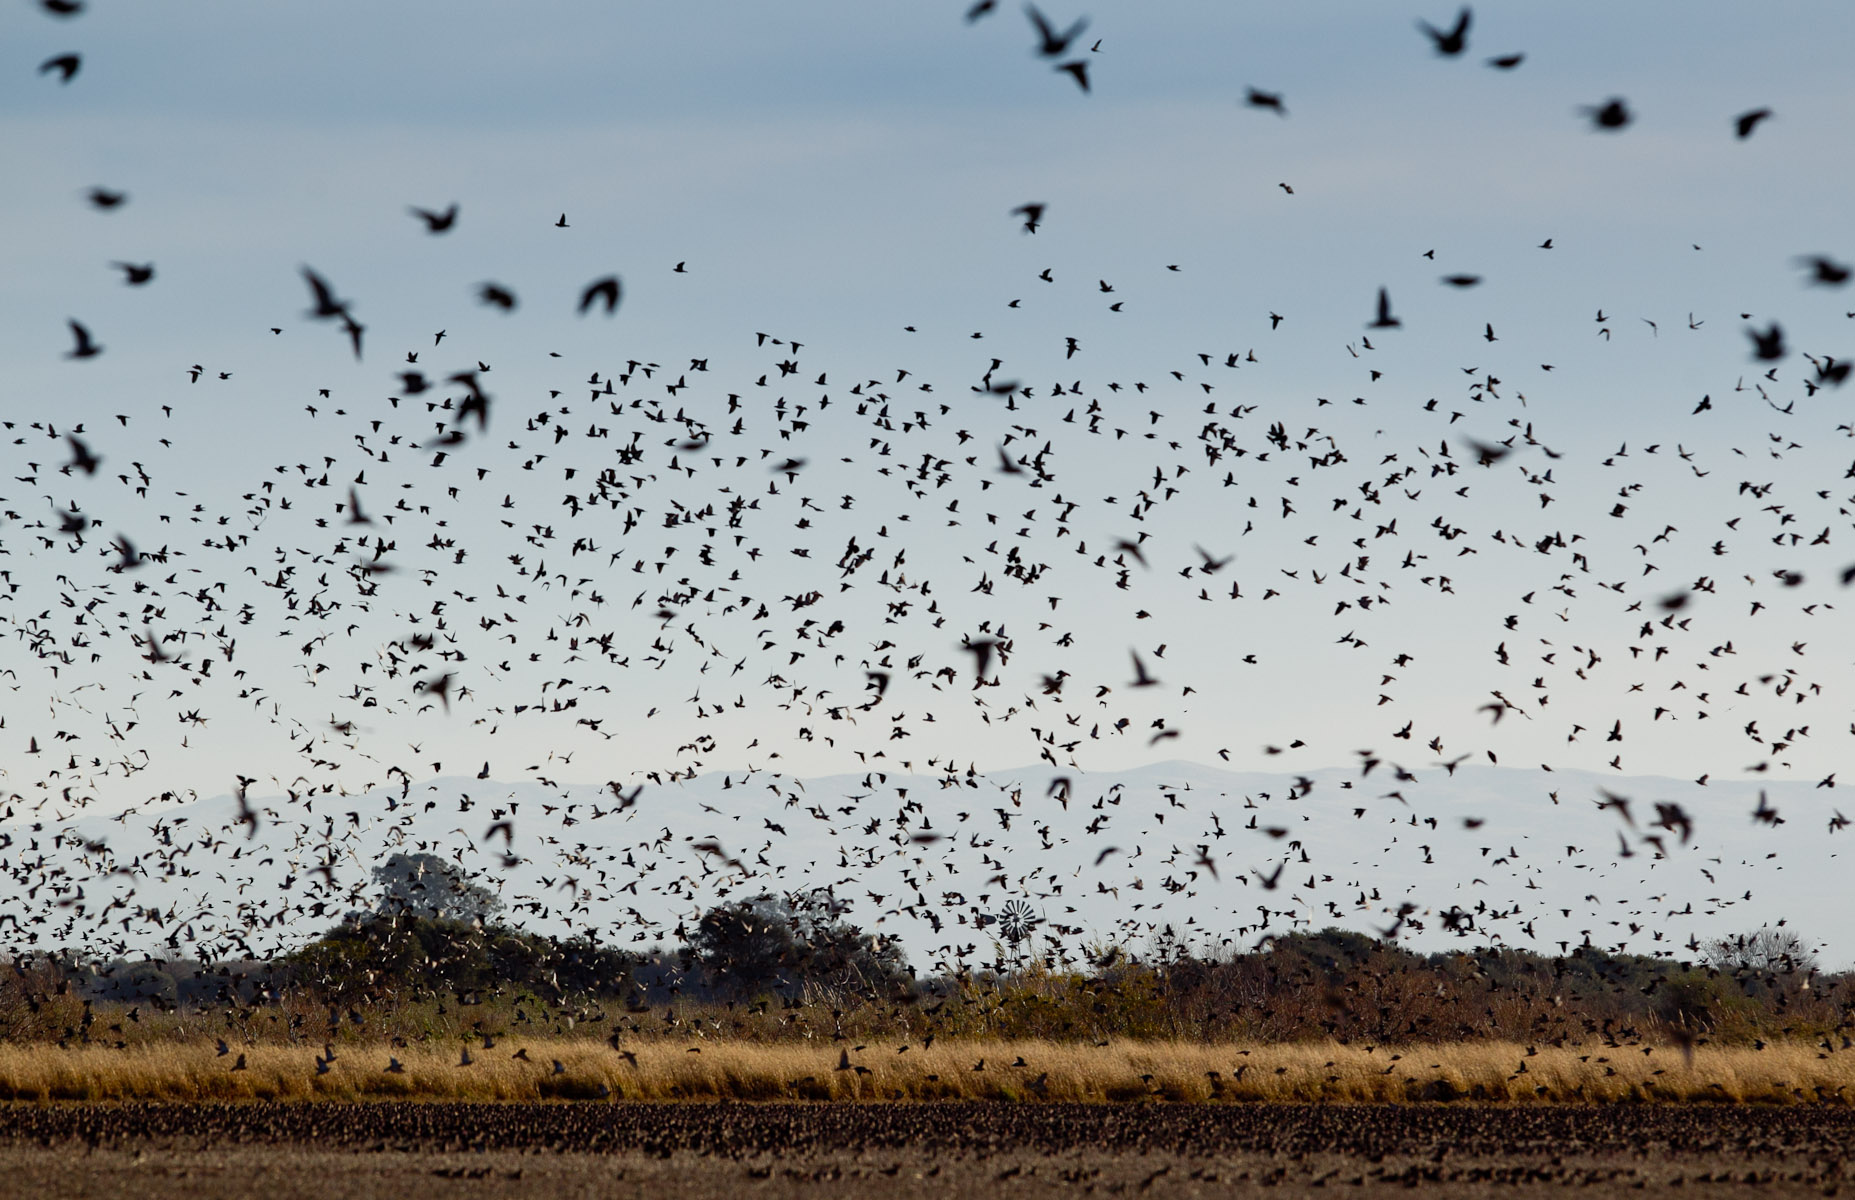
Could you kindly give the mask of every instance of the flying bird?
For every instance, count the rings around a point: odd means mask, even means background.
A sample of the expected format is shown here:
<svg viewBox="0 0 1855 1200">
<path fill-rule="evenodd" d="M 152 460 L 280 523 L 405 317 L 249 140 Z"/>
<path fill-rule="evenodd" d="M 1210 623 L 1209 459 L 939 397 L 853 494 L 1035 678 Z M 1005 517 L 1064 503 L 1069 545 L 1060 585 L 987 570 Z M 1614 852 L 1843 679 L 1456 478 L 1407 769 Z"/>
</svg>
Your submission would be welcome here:
<svg viewBox="0 0 1855 1200">
<path fill-rule="evenodd" d="M 1465 6 L 1461 10 L 1453 27 L 1445 32 L 1423 21 L 1418 22 L 1419 27 L 1433 42 L 1437 53 L 1441 56 L 1458 56 L 1466 49 L 1468 32 L 1471 22 L 1471 10 Z"/>
<path fill-rule="evenodd" d="M 1059 34 L 1038 9 L 1033 4 L 1026 4 L 1025 10 L 1039 37 L 1037 52 L 1041 57 L 1052 58 L 1062 56 L 1074 40 L 1086 29 L 1088 22 L 1086 17 L 1078 20 L 1066 31 Z"/>
<path fill-rule="evenodd" d="M 1612 98 L 1601 105 L 1584 107 L 1582 111 L 1590 118 L 1595 128 L 1602 131 L 1618 131 L 1628 126 L 1634 118 L 1622 98 Z"/>
<path fill-rule="evenodd" d="M 87 444 L 73 434 L 66 434 L 66 441 L 73 454 L 72 461 L 63 469 L 67 473 L 73 469 L 81 470 L 85 475 L 94 475 L 101 464 L 101 458 L 94 454 Z"/>
<path fill-rule="evenodd" d="M 301 272 L 312 293 L 315 306 L 308 315 L 315 319 L 330 319 L 344 315 L 347 311 L 347 302 L 338 299 L 330 285 L 311 268 L 303 266 Z"/>
<path fill-rule="evenodd" d="M 1797 260 L 1799 264 L 1811 268 L 1811 282 L 1830 286 L 1839 286 L 1846 283 L 1851 277 L 1851 268 L 1823 256 L 1805 256 Z"/>
<path fill-rule="evenodd" d="M 79 71 L 81 64 L 81 56 L 75 53 L 68 53 L 46 59 L 37 67 L 40 75 L 56 72 L 60 75 L 59 83 L 67 85 Z"/>
<path fill-rule="evenodd" d="M 64 356 L 69 359 L 86 359 L 94 357 L 102 353 L 103 347 L 93 341 L 90 331 L 81 323 L 74 319 L 68 319 L 68 325 L 74 338 L 74 347 Z"/>
<path fill-rule="evenodd" d="M 453 202 L 448 208 L 441 212 L 415 207 L 408 209 L 412 214 L 423 220 L 426 225 L 428 233 L 439 234 L 449 231 L 454 225 L 459 212 L 459 205 Z"/>
<path fill-rule="evenodd" d="M 1748 139 L 1759 124 L 1774 115 L 1771 109 L 1761 107 L 1741 114 L 1734 119 L 1735 136 L 1740 140 Z"/>
<path fill-rule="evenodd" d="M 518 304 L 517 298 L 511 290 L 495 282 L 486 282 L 478 286 L 477 293 L 479 301 L 485 306 L 497 308 L 506 313 L 514 310 Z"/>
<path fill-rule="evenodd" d="M 608 276 L 592 282 L 582 291 L 578 306 L 578 314 L 583 316 L 597 303 L 603 303 L 605 315 L 610 316 L 614 314 L 620 302 L 622 294 L 621 280 L 616 276 Z"/>
<path fill-rule="evenodd" d="M 1274 111 L 1281 116 L 1287 115 L 1283 99 L 1280 94 L 1261 91 L 1253 87 L 1248 87 L 1246 95 L 1246 104 L 1251 107 L 1269 109 Z"/>
<path fill-rule="evenodd" d="M 1754 343 L 1754 358 L 1761 361 L 1774 361 L 1784 358 L 1788 353 L 1781 327 L 1774 321 L 1765 332 L 1761 332 L 1755 329 L 1748 329 L 1747 333 Z"/>
</svg>

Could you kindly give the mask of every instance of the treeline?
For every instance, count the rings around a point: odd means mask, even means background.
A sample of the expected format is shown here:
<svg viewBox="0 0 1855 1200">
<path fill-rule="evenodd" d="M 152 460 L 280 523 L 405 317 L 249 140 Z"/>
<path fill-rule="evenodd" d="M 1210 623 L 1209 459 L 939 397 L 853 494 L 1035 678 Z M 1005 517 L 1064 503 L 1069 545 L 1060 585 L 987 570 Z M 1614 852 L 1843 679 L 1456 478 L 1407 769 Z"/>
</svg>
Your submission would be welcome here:
<svg viewBox="0 0 1855 1200">
<path fill-rule="evenodd" d="M 1386 1045 L 1489 1040 L 1561 1046 L 1656 1041 L 1737 1044 L 1807 1037 L 1833 1051 L 1855 1046 L 1855 973 L 1822 974 L 1794 938 L 1768 931 L 1709 947 L 1705 961 L 1691 964 L 1582 947 L 1557 958 L 1500 948 L 1427 954 L 1342 929 L 1282 936 L 1257 951 L 1210 957 L 1163 946 L 1140 953 L 1101 947 L 1078 969 L 1022 957 L 1020 966 L 917 976 L 895 943 L 849 923 L 825 895 L 745 899 L 704 913 L 674 950 L 625 951 L 584 938 L 556 939 L 480 918 L 390 905 L 354 915 L 299 950 L 265 961 L 91 961 L 54 953 L 15 958 L 0 968 L 0 1040 L 125 1044 L 193 1033 L 267 1040 L 469 1037 L 515 1030 L 616 1039 L 659 1036 L 751 1039 L 993 1037 L 1102 1041 L 1130 1037 L 1265 1042 L 1323 1040 Z"/>
</svg>

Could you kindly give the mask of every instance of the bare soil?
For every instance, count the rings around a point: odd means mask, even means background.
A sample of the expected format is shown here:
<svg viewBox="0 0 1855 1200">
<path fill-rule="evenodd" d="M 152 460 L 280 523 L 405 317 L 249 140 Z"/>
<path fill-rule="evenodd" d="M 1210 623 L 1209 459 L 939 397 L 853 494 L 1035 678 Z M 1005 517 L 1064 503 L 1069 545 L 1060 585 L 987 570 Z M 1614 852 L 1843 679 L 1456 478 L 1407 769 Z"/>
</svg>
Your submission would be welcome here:
<svg viewBox="0 0 1855 1200">
<path fill-rule="evenodd" d="M 1855 1112 L 1839 1106 L 1116 1105 L 1016 1104 L 366 1104 L 62 1105 L 0 1107 L 0 1195 L 29 1197 L 290 1198 L 613 1196 L 716 1198 L 882 1196 L 904 1197 L 1135 1194 L 1154 1196 L 1409 1193 L 1468 1197 L 1577 1186 L 1587 1194 L 1832 1195 L 1854 1184 Z"/>
</svg>

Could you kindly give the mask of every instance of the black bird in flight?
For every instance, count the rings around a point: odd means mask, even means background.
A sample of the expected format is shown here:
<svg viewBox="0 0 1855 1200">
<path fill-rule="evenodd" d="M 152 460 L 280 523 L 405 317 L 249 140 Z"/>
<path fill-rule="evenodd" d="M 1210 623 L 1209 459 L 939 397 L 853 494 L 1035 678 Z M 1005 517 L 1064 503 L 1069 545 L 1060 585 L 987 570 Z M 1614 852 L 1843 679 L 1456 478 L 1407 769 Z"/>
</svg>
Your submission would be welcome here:
<svg viewBox="0 0 1855 1200">
<path fill-rule="evenodd" d="M 1287 116 L 1282 96 L 1278 93 L 1265 92 L 1253 87 L 1247 88 L 1246 103 L 1251 107 L 1261 108 L 1274 110 L 1279 116 Z"/>
<path fill-rule="evenodd" d="M 1624 128 L 1632 121 L 1632 115 L 1622 98 L 1612 98 L 1600 106 L 1587 106 L 1583 110 L 1591 119 L 1595 128 L 1608 131 L 1616 131 Z"/>
<path fill-rule="evenodd" d="M 1839 287 L 1851 278 L 1851 269 L 1826 257 L 1820 256 L 1805 256 L 1796 260 L 1802 265 L 1809 267 L 1813 273 L 1810 282 Z"/>
<path fill-rule="evenodd" d="M 453 203 L 441 213 L 413 206 L 409 210 L 412 214 L 422 219 L 426 224 L 428 233 L 439 234 L 449 231 L 453 227 L 459 211 L 459 205 Z"/>
<path fill-rule="evenodd" d="M 968 24 L 973 23 L 996 10 L 997 0 L 978 0 L 966 10 L 964 18 Z"/>
<path fill-rule="evenodd" d="M 1454 26 L 1448 31 L 1440 30 L 1423 21 L 1418 22 L 1420 28 L 1433 40 L 1438 55 L 1454 57 L 1461 54 L 1467 46 L 1466 37 L 1471 21 L 1471 10 L 1465 6 L 1460 12 Z"/>
<path fill-rule="evenodd" d="M 1034 234 L 1042 220 L 1046 206 L 1041 203 L 1027 203 L 1012 210 L 1012 215 L 1024 217 L 1024 232 Z"/>
<path fill-rule="evenodd" d="M 974 656 L 976 688 L 983 682 L 990 667 L 995 652 L 1001 643 L 996 639 L 984 637 L 967 640 L 961 648 Z"/>
<path fill-rule="evenodd" d="M 514 310 L 517 306 L 518 302 L 513 292 L 497 283 L 487 282 L 479 286 L 478 295 L 479 301 L 487 306 L 497 307 L 506 313 Z"/>
<path fill-rule="evenodd" d="M 1487 65 L 1500 70 L 1511 70 L 1517 67 L 1523 62 L 1525 57 L 1524 53 L 1516 53 L 1487 59 Z"/>
<path fill-rule="evenodd" d="M 1082 59 L 1068 63 L 1060 64 L 1055 70 L 1061 72 L 1066 72 L 1072 75 L 1080 87 L 1085 93 L 1090 91 L 1090 87 L 1087 70 L 1087 62 Z"/>
<path fill-rule="evenodd" d="M 38 74 L 48 74 L 55 71 L 61 74 L 60 83 L 67 84 L 79 71 L 81 64 L 81 57 L 75 53 L 68 53 L 47 59 L 38 66 Z"/>
<path fill-rule="evenodd" d="M 1478 465 L 1486 467 L 1498 462 L 1513 451 L 1508 447 L 1487 444 L 1471 438 L 1464 438 L 1465 444 L 1476 453 Z"/>
<path fill-rule="evenodd" d="M 98 356 L 104 348 L 93 341 L 89 330 L 75 319 L 69 319 L 68 324 L 72 332 L 75 343 L 74 348 L 64 356 L 71 359 L 85 359 Z"/>
<path fill-rule="evenodd" d="M 1230 555 L 1220 559 L 1215 557 L 1194 543 L 1193 548 L 1203 561 L 1199 569 L 1204 574 L 1215 574 L 1233 561 L 1236 555 Z"/>
<path fill-rule="evenodd" d="M 353 319 L 350 313 L 343 311 L 340 315 L 341 323 L 344 331 L 349 337 L 356 360 L 360 360 L 362 356 L 362 340 L 365 328 Z"/>
<path fill-rule="evenodd" d="M 1087 17 L 1080 19 L 1065 32 L 1058 34 L 1035 5 L 1027 4 L 1024 10 L 1039 34 L 1040 44 L 1037 51 L 1040 56 L 1053 58 L 1063 55 L 1073 40 L 1079 36 L 1088 25 Z"/>
<path fill-rule="evenodd" d="M 1762 333 L 1755 329 L 1748 329 L 1747 334 L 1752 338 L 1755 348 L 1755 358 L 1762 361 L 1771 361 L 1784 358 L 1787 352 L 1781 328 L 1775 321 L 1766 332 Z"/>
<path fill-rule="evenodd" d="M 143 264 L 135 264 L 127 262 L 117 261 L 109 265 L 124 271 L 124 282 L 131 286 L 138 286 L 148 283 L 154 276 L 155 272 L 153 263 Z"/>
<path fill-rule="evenodd" d="M 316 306 L 307 315 L 317 320 L 339 319 L 350 340 L 356 359 L 360 360 L 362 353 L 362 337 L 365 327 L 360 325 L 349 312 L 348 302 L 337 298 L 329 284 L 312 269 L 306 266 L 301 271 L 312 292 Z"/>
<path fill-rule="evenodd" d="M 107 211 L 118 207 L 126 201 L 128 197 L 126 193 L 111 191 L 100 186 L 93 188 L 86 194 L 87 198 L 94 207 Z"/>
<path fill-rule="evenodd" d="M 66 434 L 66 441 L 73 454 L 72 460 L 65 469 L 67 473 L 71 468 L 81 470 L 87 475 L 94 475 L 102 461 L 100 457 L 94 454 L 82 440 L 71 434 Z"/>
<path fill-rule="evenodd" d="M 315 307 L 310 314 L 314 319 L 329 319 L 347 313 L 347 302 L 337 299 L 328 283 L 312 269 L 306 266 L 301 268 L 301 272 L 311 289 L 315 302 Z"/>
<path fill-rule="evenodd" d="M 40 6 L 45 12 L 56 17 L 67 18 L 81 14 L 85 8 L 81 0 L 40 0 Z"/>
<path fill-rule="evenodd" d="M 1387 288 L 1380 287 L 1378 294 L 1376 318 L 1367 328 L 1401 328 L 1401 321 L 1392 315 Z"/>
<path fill-rule="evenodd" d="M 618 276 L 607 276 L 588 285 L 582 293 L 578 308 L 579 315 L 584 315 L 597 301 L 603 301 L 606 316 L 610 316 L 617 310 L 622 294 L 622 286 Z"/>
<path fill-rule="evenodd" d="M 250 781 L 241 776 L 235 794 L 239 812 L 235 822 L 247 826 L 247 841 L 255 837 L 259 826 L 259 819 L 255 810 L 250 806 L 247 796 L 247 788 Z"/>
<path fill-rule="evenodd" d="M 1773 115 L 1772 110 L 1768 108 L 1758 108 L 1744 113 L 1735 118 L 1734 125 L 1737 138 L 1743 140 L 1749 138 L 1759 124 Z"/>
</svg>

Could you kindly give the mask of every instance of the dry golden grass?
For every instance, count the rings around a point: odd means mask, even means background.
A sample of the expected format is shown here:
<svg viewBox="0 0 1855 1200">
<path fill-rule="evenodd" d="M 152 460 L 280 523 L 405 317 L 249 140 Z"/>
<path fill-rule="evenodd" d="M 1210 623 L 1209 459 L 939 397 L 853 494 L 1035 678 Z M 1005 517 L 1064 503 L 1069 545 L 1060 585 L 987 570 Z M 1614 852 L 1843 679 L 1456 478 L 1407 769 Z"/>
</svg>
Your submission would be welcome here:
<svg viewBox="0 0 1855 1200">
<path fill-rule="evenodd" d="M 472 1043 L 470 1065 L 459 1065 L 463 1045 L 344 1046 L 326 1074 L 315 1072 L 316 1048 L 251 1045 L 221 1057 L 210 1043 L 112 1048 L 0 1044 L 0 1100 L 189 1101 L 360 1099 L 531 1101 L 539 1099 L 908 1101 L 945 1099 L 1051 1101 L 1398 1102 L 1461 1099 L 1511 1103 L 1657 1101 L 1752 1103 L 1855 1103 L 1855 1052 L 1826 1054 L 1804 1042 L 1750 1048 L 1699 1046 L 1690 1060 L 1672 1046 L 1528 1048 L 1507 1042 L 1370 1048 L 1325 1044 L 1230 1045 L 1121 1040 L 1100 1046 L 1042 1041 L 942 1041 L 901 1051 L 894 1044 L 705 1042 L 637 1041 L 627 1045 L 635 1063 L 604 1044 L 584 1040 L 507 1041 L 487 1051 Z M 395 1055 L 404 1072 L 384 1070 Z M 232 1069 L 241 1052 L 247 1067 Z"/>
</svg>

